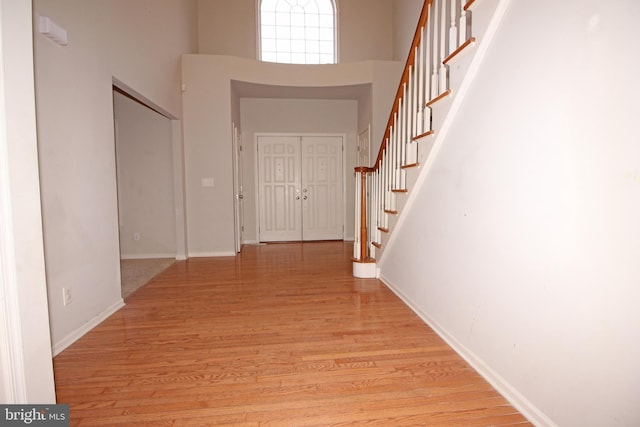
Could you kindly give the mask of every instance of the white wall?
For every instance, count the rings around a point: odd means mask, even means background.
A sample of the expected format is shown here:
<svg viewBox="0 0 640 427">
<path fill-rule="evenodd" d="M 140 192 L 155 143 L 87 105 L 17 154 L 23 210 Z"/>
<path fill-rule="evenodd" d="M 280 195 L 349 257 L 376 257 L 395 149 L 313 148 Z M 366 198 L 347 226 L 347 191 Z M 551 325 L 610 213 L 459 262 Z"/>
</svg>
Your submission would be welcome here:
<svg viewBox="0 0 640 427">
<path fill-rule="evenodd" d="M 370 61 L 346 64 L 307 66 L 267 63 L 237 57 L 206 55 L 184 55 L 183 60 L 183 72 L 186 88 L 183 99 L 184 109 L 184 123 L 189 252 L 191 256 L 230 255 L 234 254 L 233 213 L 233 187 L 231 140 L 232 103 L 231 98 L 231 81 L 294 87 L 324 87 L 372 84 L 374 97 L 384 98 L 386 105 L 398 86 L 394 81 L 401 67 L 398 62 Z M 374 105 L 373 124 L 387 120 L 389 109 Z M 202 178 L 214 178 L 215 187 L 202 187 Z M 243 138 L 247 138 L 245 129 L 252 125 L 241 116 Z M 379 118 L 380 111 L 384 111 L 384 119 Z M 326 110 L 320 114 L 332 114 Z M 245 161 L 245 168 L 250 167 Z"/>
<path fill-rule="evenodd" d="M 31 17 L 31 3 L 18 0 L 1 0 L 0 5 L 0 254 L 0 384 L 0 403 L 55 403 L 55 397 L 45 275 L 36 135 Z"/>
<path fill-rule="evenodd" d="M 344 146 L 345 152 L 345 177 L 346 211 L 345 224 L 346 238 L 354 239 L 354 192 L 355 186 L 353 172 L 356 159 L 357 131 L 357 118 L 358 102 L 353 100 L 272 99 L 261 99 L 243 98 L 241 104 L 243 129 L 244 189 L 244 211 L 245 241 L 258 241 L 258 234 L 256 228 L 257 215 L 256 182 L 255 169 L 256 163 L 255 133 L 338 133 L 347 135 Z"/>
<path fill-rule="evenodd" d="M 416 30 L 418 21 L 424 4 L 424 0 L 394 0 L 393 5 L 393 27 L 394 31 L 393 44 L 394 60 L 405 62 L 408 56 L 410 47 L 411 47 Z"/>
<path fill-rule="evenodd" d="M 339 62 L 346 62 L 366 60 L 390 60 L 394 59 L 393 48 L 393 2 L 398 0 L 336 0 L 339 14 L 338 18 Z M 198 0 L 199 46 L 199 54 L 229 55 L 257 59 L 257 35 L 256 28 L 257 0 Z"/>
<path fill-rule="evenodd" d="M 257 9 L 256 0 L 197 0 L 198 16 L 198 52 L 204 54 L 230 55 L 255 59 L 257 58 L 257 48 L 256 17 Z"/>
<path fill-rule="evenodd" d="M 173 184 L 174 184 L 172 130 L 171 120 L 164 116 L 120 93 L 114 91 L 114 105 L 117 180 L 120 241 L 120 258 L 139 258 L 176 257 L 176 214 Z"/>
<path fill-rule="evenodd" d="M 35 0 L 34 20 L 44 14 L 68 31 L 68 45 L 62 48 L 41 35 L 35 34 L 35 60 L 40 169 L 51 332 L 55 353 L 68 345 L 121 304 L 112 85 L 115 78 L 175 118 L 181 116 L 180 67 L 180 54 L 196 50 L 196 0 L 127 1 L 123 0 L 92 2 L 80 0 Z M 62 306 L 62 287 L 71 288 L 73 301 L 70 305 Z"/>
<path fill-rule="evenodd" d="M 640 90 L 637 74 L 640 58 L 634 38 L 640 14 L 640 4 L 634 1 L 540 1 L 532 2 L 513 1 L 478 74 L 450 130 L 411 201 L 412 205 L 381 261 L 381 276 L 484 373 L 488 375 L 541 425 L 578 426 L 640 426 L 640 343 L 638 339 L 640 288 L 640 152 L 636 114 Z"/>
</svg>

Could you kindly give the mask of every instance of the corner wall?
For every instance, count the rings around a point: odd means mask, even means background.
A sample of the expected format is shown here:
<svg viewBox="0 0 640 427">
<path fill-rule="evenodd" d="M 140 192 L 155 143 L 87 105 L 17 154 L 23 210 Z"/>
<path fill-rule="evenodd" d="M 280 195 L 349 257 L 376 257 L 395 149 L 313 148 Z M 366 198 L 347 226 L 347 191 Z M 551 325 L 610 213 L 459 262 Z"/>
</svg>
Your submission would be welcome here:
<svg viewBox="0 0 640 427">
<path fill-rule="evenodd" d="M 68 31 L 68 46 L 59 46 L 36 32 L 34 36 L 38 139 L 46 263 L 52 341 L 55 352 L 59 352 L 121 305 L 113 109 L 112 86 L 114 79 L 133 89 L 159 108 L 176 118 L 181 117 L 180 54 L 196 50 L 196 0 L 155 0 L 151 3 L 114 0 L 104 2 L 35 0 L 34 5 L 34 21 L 43 14 Z M 62 288 L 71 289 L 73 302 L 66 306 L 62 305 Z"/>
<path fill-rule="evenodd" d="M 634 34 L 640 15 L 640 5 L 633 1 L 596 2 L 543 0 L 535 2 L 513 1 L 460 110 L 428 170 L 424 170 L 392 245 L 385 250 L 381 264 L 381 277 L 538 425 L 579 426 L 640 426 L 640 382 L 640 344 L 638 340 L 640 288 L 640 154 L 635 113 L 640 92 L 637 70 L 640 65 Z"/>
<path fill-rule="evenodd" d="M 33 58 L 33 40 L 31 30 L 31 2 L 12 0 L 0 0 L 0 269 L 0 402 L 10 404 L 41 403 L 55 403 L 55 395 L 48 311 L 42 231 L 34 91 Z"/>
</svg>

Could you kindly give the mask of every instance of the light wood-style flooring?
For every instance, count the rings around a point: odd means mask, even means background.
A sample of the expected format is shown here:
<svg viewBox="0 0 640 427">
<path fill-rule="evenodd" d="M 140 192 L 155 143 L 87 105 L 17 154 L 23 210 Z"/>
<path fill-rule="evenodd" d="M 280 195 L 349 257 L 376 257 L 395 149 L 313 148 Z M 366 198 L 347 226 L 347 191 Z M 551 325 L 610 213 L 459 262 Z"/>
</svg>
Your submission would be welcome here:
<svg viewBox="0 0 640 427">
<path fill-rule="evenodd" d="M 144 426 L 410 426 L 480 426 L 529 425 L 523 417 L 408 308 L 378 280 L 351 277 L 351 243 L 323 242 L 246 246 L 238 257 L 192 259 L 176 262 L 127 299 L 127 305 L 53 359 L 58 403 L 70 403 L 71 425 Z"/>
</svg>

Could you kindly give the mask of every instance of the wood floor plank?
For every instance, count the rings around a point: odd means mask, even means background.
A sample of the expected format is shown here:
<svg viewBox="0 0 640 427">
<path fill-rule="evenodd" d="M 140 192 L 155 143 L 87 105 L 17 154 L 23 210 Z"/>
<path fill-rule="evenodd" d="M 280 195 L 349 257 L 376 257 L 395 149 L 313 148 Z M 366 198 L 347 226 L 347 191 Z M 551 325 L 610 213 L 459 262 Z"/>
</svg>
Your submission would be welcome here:
<svg viewBox="0 0 640 427">
<path fill-rule="evenodd" d="M 197 426 L 220 425 L 247 426 L 299 426 L 356 425 L 389 426 L 422 425 L 436 426 L 531 425 L 388 289 L 378 280 L 351 277 L 351 244 L 341 242 L 324 242 L 245 246 L 239 257 L 199 258 L 177 262 L 127 299 L 128 304 L 55 358 L 54 365 L 58 403 L 70 403 L 71 426 Z"/>
</svg>

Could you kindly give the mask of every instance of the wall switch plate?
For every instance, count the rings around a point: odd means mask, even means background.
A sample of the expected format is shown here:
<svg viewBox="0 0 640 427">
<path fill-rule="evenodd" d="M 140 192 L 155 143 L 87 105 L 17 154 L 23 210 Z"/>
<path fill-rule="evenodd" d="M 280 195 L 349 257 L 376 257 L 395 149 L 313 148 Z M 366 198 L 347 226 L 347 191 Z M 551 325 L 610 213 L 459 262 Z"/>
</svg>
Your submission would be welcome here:
<svg viewBox="0 0 640 427">
<path fill-rule="evenodd" d="M 72 296 L 71 289 L 69 288 L 64 288 L 62 289 L 63 293 L 63 305 L 66 306 L 72 303 Z"/>
<path fill-rule="evenodd" d="M 215 186 L 214 182 L 214 178 L 210 177 L 206 177 L 208 178 L 202 178 L 202 187 L 213 187 Z"/>
</svg>

